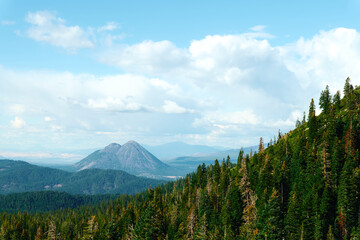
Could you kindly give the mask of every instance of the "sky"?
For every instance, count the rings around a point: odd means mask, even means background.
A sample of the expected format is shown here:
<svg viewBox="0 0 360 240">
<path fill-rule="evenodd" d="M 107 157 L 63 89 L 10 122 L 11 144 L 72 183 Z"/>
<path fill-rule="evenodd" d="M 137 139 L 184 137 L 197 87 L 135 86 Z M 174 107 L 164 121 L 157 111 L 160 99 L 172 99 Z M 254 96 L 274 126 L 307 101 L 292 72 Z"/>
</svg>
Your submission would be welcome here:
<svg viewBox="0 0 360 240">
<path fill-rule="evenodd" d="M 257 145 L 261 136 L 266 141 L 274 137 L 280 131 L 285 133 L 294 128 L 297 118 L 302 119 L 304 111 L 307 112 L 312 97 L 317 104 L 320 93 L 328 84 L 332 93 L 342 89 L 348 75 L 354 85 L 360 85 L 360 3 L 354 0 L 340 1 L 332 0 L 320 1 L 142 1 L 19 1 L 0 0 L 0 156 L 46 158 L 58 152 L 65 162 L 75 150 L 102 147 L 112 142 L 124 143 L 131 139 L 151 146 L 176 141 L 188 143 L 235 148 Z"/>
</svg>

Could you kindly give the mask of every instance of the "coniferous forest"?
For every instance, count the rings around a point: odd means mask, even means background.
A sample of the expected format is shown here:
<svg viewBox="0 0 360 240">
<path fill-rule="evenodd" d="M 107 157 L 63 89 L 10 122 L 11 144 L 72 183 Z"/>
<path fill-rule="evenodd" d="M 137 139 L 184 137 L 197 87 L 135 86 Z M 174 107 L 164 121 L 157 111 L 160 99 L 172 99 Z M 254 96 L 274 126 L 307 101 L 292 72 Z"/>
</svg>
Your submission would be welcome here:
<svg viewBox="0 0 360 240">
<path fill-rule="evenodd" d="M 360 143 L 360 88 L 353 88 L 349 78 L 346 80 L 343 93 L 338 92 L 332 96 L 328 87 L 322 91 L 319 101 L 320 113 L 316 113 L 315 101 L 311 100 L 308 115 L 297 121 L 295 129 L 285 134 L 280 133 L 267 144 L 260 138 L 259 148 L 253 154 L 247 155 L 240 151 L 238 159 L 225 159 L 210 166 L 200 165 L 196 172 L 189 174 L 184 178 L 135 195 L 116 198 L 75 208 L 65 208 L 56 211 L 31 213 L 25 212 L 0 214 L 0 239 L 198 239 L 360 239 L 360 201 L 359 197 L 360 185 L 359 153 Z M 45 199 L 40 199 L 43 204 L 47 204 Z"/>
</svg>

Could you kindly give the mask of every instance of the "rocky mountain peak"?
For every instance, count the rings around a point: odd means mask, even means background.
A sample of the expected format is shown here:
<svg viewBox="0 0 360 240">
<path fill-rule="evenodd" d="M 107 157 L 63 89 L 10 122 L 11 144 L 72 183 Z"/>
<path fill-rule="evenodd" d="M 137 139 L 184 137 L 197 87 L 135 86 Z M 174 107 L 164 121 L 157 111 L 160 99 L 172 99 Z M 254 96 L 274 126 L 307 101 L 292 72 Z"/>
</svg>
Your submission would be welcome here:
<svg viewBox="0 0 360 240">
<path fill-rule="evenodd" d="M 116 153 L 121 147 L 121 145 L 117 143 L 112 143 L 108 145 L 105 148 L 100 151 L 101 152 L 102 152 L 111 153 L 109 152 Z"/>
</svg>

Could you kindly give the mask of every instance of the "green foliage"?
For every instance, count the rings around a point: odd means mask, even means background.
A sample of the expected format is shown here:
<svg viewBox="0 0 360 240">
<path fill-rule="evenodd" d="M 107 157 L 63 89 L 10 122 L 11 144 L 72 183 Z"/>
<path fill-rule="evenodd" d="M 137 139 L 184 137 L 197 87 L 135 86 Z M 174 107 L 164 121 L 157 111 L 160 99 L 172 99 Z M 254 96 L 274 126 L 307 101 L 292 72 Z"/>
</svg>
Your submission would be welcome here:
<svg viewBox="0 0 360 240">
<path fill-rule="evenodd" d="M 315 112 L 315 107 L 314 100 L 312 99 L 310 104 L 308 118 L 308 135 L 309 143 L 312 144 L 314 140 L 318 139 L 317 138 L 318 123 Z"/>
<path fill-rule="evenodd" d="M 320 108 L 322 109 L 324 114 L 329 114 L 331 106 L 331 102 L 332 98 L 330 93 L 329 88 L 327 85 L 326 88 L 324 91 L 322 91 L 319 101 Z"/>
<path fill-rule="evenodd" d="M 0 160 L 0 169 L 3 169 L 0 173 L 0 193 L 4 194 L 22 192 L 28 192 L 48 190 L 65 192 L 73 194 L 133 194 L 145 190 L 149 185 L 156 186 L 166 182 L 158 180 L 138 177 L 119 170 L 88 169 L 73 173 L 55 169 L 33 165 L 22 161 Z"/>
</svg>

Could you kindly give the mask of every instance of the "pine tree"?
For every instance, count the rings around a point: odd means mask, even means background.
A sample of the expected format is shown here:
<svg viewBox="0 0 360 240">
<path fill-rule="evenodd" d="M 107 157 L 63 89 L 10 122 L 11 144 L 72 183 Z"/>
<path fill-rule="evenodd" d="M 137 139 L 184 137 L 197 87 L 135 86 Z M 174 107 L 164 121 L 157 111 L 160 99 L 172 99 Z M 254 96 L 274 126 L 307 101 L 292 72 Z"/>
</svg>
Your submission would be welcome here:
<svg viewBox="0 0 360 240">
<path fill-rule="evenodd" d="M 353 108 L 354 103 L 353 100 L 353 87 L 351 83 L 350 82 L 350 78 L 348 77 L 345 82 L 344 89 L 344 93 L 345 105 L 348 110 L 352 110 Z"/>
<path fill-rule="evenodd" d="M 195 238 L 195 229 L 197 222 L 197 218 L 195 212 L 195 208 L 191 208 L 187 218 L 187 239 L 191 239 L 190 240 Z"/>
<path fill-rule="evenodd" d="M 350 95 L 353 89 L 353 87 L 350 82 L 350 78 L 348 76 L 346 80 L 345 79 L 344 92 L 344 97 L 346 97 Z"/>
<path fill-rule="evenodd" d="M 322 151 L 321 155 L 323 172 L 323 176 L 325 183 L 328 187 L 331 187 L 332 185 L 331 166 L 330 156 L 329 151 L 329 146 L 326 140 L 325 140 L 322 145 Z M 326 135 L 326 131 L 325 134 Z M 326 136 L 324 137 L 326 138 Z"/>
<path fill-rule="evenodd" d="M 43 231 L 41 227 L 39 226 L 37 229 L 36 233 L 35 240 L 41 240 L 43 237 Z"/>
<path fill-rule="evenodd" d="M 335 198 L 334 194 L 333 189 L 330 185 L 325 185 L 325 188 L 322 195 L 321 200 L 320 207 L 319 220 L 318 218 L 319 226 L 318 225 L 319 233 L 319 239 L 324 239 L 326 235 L 332 229 L 328 229 L 329 225 L 331 228 L 331 224 L 333 224 L 335 219 L 335 214 L 334 209 L 336 209 Z"/>
<path fill-rule="evenodd" d="M 255 205 L 257 198 L 255 192 L 251 189 L 248 174 L 247 166 L 245 161 L 243 161 L 242 165 L 239 171 L 239 175 L 241 176 L 241 179 L 239 187 L 242 194 L 242 197 L 244 205 L 243 211 L 242 220 L 244 224 L 241 227 L 241 236 L 245 239 L 253 239 L 255 234 L 255 226 L 257 219 L 257 210 Z"/>
<path fill-rule="evenodd" d="M 323 110 L 324 114 L 328 114 L 330 112 L 331 102 L 331 96 L 328 85 L 327 85 L 325 90 L 323 91 L 322 91 L 319 102 L 320 108 Z"/>
<path fill-rule="evenodd" d="M 358 193 L 358 186 L 357 177 L 353 171 L 356 167 L 356 163 L 352 157 L 353 156 L 348 156 L 345 163 L 341 174 L 339 187 L 338 194 L 338 210 L 337 225 L 339 230 L 340 228 L 340 233 L 343 239 L 347 239 L 351 232 L 351 231 L 356 225 L 358 219 L 358 215 L 359 204 L 356 200 Z"/>
<path fill-rule="evenodd" d="M 88 222 L 84 232 L 83 239 L 86 240 L 90 240 L 97 239 L 98 230 L 98 223 L 96 219 L 96 216 L 92 216 Z"/>
<path fill-rule="evenodd" d="M 220 174 L 221 172 L 219 163 L 217 159 L 215 160 L 214 169 L 214 181 L 217 185 L 219 183 L 220 179 Z"/>
<path fill-rule="evenodd" d="M 287 239 L 299 239 L 301 234 L 300 232 L 301 226 L 301 215 L 300 202 L 297 198 L 295 193 L 290 193 L 291 197 L 289 201 L 289 204 L 287 214 L 285 220 L 285 233 L 287 237 Z"/>
<path fill-rule="evenodd" d="M 106 225 L 104 230 L 106 238 L 109 239 L 116 240 L 114 239 L 119 239 L 121 238 L 120 225 L 116 218 L 113 216 L 109 222 Z"/>
<path fill-rule="evenodd" d="M 316 141 L 317 133 L 317 121 L 315 113 L 315 109 L 314 100 L 312 99 L 310 104 L 308 118 L 308 133 L 309 143 L 311 143 L 312 144 L 315 139 Z"/>
<path fill-rule="evenodd" d="M 199 240 L 206 240 L 210 239 L 209 236 L 208 222 L 207 220 L 206 213 L 202 215 L 202 216 L 199 220 L 197 226 L 196 225 L 195 235 L 194 239 Z"/>
<path fill-rule="evenodd" d="M 50 221 L 49 224 L 49 228 L 47 232 L 47 239 L 50 240 L 56 240 L 57 238 L 56 226 L 54 222 L 55 221 Z"/>
<path fill-rule="evenodd" d="M 305 124 L 306 122 L 306 114 L 304 110 L 303 115 L 302 124 Z"/>
<path fill-rule="evenodd" d="M 231 166 L 230 157 L 231 156 L 227 155 L 226 162 L 227 163 L 225 163 L 227 168 L 230 168 Z"/>
<path fill-rule="evenodd" d="M 264 146 L 263 139 L 264 138 L 260 137 L 260 140 L 258 152 L 261 153 L 264 151 Z"/>
<path fill-rule="evenodd" d="M 340 91 L 337 91 L 333 97 L 333 105 L 336 112 L 338 112 L 340 109 L 341 99 L 340 95 Z"/>
<path fill-rule="evenodd" d="M 244 156 L 244 152 L 242 148 L 241 148 L 239 152 L 238 158 L 237 161 L 237 169 L 240 169 L 242 161 L 243 161 Z"/>
<path fill-rule="evenodd" d="M 284 229 L 281 210 L 281 206 L 280 199 L 278 191 L 274 188 L 268 202 L 266 211 L 265 230 L 267 234 L 267 239 L 272 240 L 283 239 L 283 227 Z"/>
<path fill-rule="evenodd" d="M 329 229 L 329 230 L 327 234 L 326 240 L 335 240 L 335 237 L 332 230 L 332 226 L 330 224 Z"/>
</svg>

